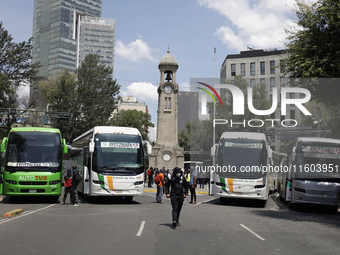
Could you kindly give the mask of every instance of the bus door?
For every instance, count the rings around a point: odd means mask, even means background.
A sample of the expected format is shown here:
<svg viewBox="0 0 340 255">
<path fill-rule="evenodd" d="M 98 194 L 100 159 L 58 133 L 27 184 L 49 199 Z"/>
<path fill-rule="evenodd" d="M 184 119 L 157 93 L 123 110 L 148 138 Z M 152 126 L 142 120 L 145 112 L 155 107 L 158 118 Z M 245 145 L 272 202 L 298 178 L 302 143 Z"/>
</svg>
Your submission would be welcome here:
<svg viewBox="0 0 340 255">
<path fill-rule="evenodd" d="M 91 180 L 90 176 L 91 166 L 91 154 L 89 151 L 89 147 L 84 147 L 84 156 L 83 163 L 84 161 L 83 173 L 81 173 L 83 177 L 83 182 L 82 180 L 83 188 L 83 194 L 90 194 L 90 186 Z"/>
</svg>

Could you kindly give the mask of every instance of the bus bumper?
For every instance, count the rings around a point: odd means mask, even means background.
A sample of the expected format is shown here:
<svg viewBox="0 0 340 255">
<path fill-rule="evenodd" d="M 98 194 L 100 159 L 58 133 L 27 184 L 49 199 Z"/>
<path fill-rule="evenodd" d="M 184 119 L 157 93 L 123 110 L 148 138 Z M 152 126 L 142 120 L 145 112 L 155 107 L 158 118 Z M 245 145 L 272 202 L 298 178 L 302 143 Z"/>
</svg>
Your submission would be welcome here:
<svg viewBox="0 0 340 255">
<path fill-rule="evenodd" d="M 340 183 L 336 182 L 313 181 L 311 180 L 301 180 L 293 179 L 292 196 L 292 203 L 320 204 L 338 206 L 340 205 Z"/>
</svg>

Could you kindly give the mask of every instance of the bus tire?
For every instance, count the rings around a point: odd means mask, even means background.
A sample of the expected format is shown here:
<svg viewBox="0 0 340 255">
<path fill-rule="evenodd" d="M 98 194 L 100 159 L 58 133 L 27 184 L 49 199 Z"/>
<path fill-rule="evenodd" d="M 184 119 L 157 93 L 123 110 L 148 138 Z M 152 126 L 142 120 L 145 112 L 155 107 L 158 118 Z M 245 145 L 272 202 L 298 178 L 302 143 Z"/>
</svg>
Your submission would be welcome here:
<svg viewBox="0 0 340 255">
<path fill-rule="evenodd" d="M 133 198 L 133 196 L 126 196 L 125 198 L 126 202 L 132 202 Z"/>
<path fill-rule="evenodd" d="M 226 203 L 227 200 L 226 197 L 220 197 L 220 202 L 222 203 Z"/>
</svg>

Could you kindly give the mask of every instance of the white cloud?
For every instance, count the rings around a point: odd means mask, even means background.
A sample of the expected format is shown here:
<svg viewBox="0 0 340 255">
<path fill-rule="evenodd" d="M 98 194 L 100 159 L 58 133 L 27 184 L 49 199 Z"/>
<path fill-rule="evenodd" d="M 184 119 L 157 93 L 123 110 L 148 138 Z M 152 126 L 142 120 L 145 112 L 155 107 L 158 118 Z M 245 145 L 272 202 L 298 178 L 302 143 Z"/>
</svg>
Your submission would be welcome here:
<svg viewBox="0 0 340 255">
<path fill-rule="evenodd" d="M 137 34 L 139 38 L 134 41 L 130 43 L 125 45 L 122 41 L 118 40 L 116 43 L 115 48 L 115 53 L 116 55 L 124 57 L 133 62 L 137 62 L 142 59 L 147 59 L 154 62 L 158 62 L 157 58 L 152 57 L 152 52 L 156 50 L 150 48 L 147 44 L 147 43 L 142 40 L 141 36 Z"/>
<path fill-rule="evenodd" d="M 249 45 L 256 49 L 264 49 L 276 47 L 279 48 L 283 48 L 286 41 L 286 36 L 284 29 L 292 25 L 292 20 L 294 18 L 292 11 L 295 1 L 291 0 L 261 0 L 257 1 L 245 0 L 198 0 L 200 5 L 214 10 L 227 18 L 227 25 L 219 27 L 214 34 L 226 45 L 230 48 L 238 50 L 246 50 L 246 46 Z M 317 0 L 310 0 L 310 2 L 314 2 Z"/>
<path fill-rule="evenodd" d="M 138 101 L 141 102 L 145 101 L 146 102 L 157 102 L 158 100 L 157 85 L 153 85 L 152 83 L 144 82 L 135 82 L 127 86 L 126 90 L 122 90 L 121 93 L 124 96 L 132 96 L 138 98 Z"/>
</svg>

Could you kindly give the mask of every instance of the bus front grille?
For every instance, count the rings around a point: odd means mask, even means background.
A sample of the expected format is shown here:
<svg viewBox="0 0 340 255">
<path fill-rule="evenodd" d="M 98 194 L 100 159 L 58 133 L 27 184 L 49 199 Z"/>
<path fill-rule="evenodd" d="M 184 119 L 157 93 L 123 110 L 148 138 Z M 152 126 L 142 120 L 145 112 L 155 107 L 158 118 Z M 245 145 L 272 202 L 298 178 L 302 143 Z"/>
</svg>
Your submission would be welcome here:
<svg viewBox="0 0 340 255">
<path fill-rule="evenodd" d="M 21 185 L 46 185 L 47 183 L 48 182 L 43 182 L 39 181 L 41 182 L 27 181 L 22 181 L 18 183 Z"/>
</svg>

